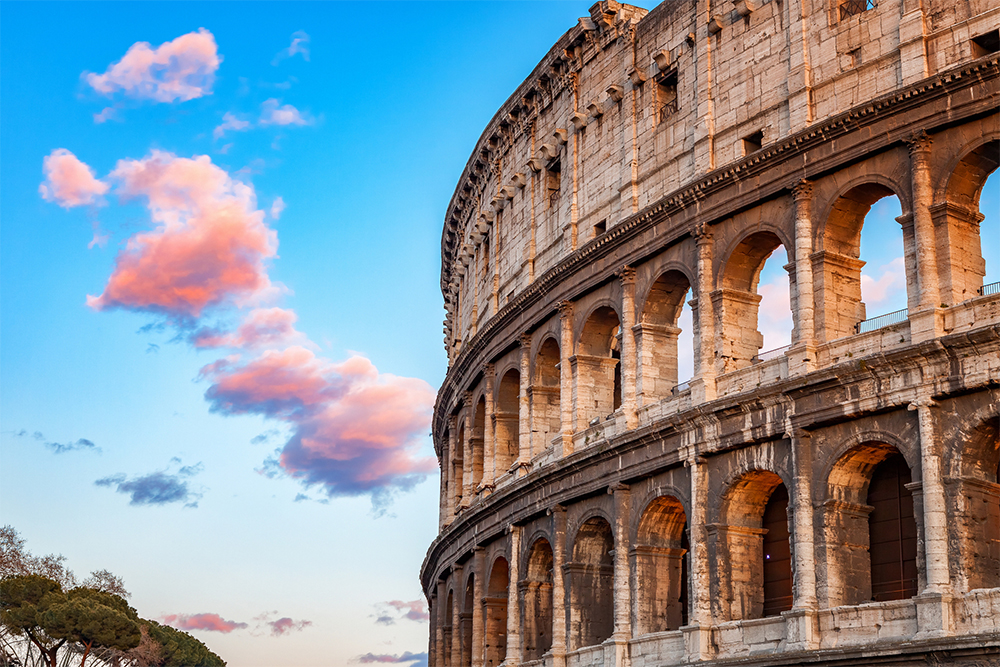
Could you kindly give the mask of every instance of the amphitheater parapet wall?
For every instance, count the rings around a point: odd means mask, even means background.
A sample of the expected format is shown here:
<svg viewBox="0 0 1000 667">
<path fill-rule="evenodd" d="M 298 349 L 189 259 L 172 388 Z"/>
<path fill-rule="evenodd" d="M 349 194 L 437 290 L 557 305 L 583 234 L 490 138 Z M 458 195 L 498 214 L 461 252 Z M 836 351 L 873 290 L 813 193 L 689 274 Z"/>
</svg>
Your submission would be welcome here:
<svg viewBox="0 0 1000 667">
<path fill-rule="evenodd" d="M 1000 288 L 985 284 L 979 193 L 1000 160 L 1000 5 L 986 1 L 958 4 L 849 0 L 835 4 L 741 0 L 716 10 L 704 1 L 665 3 L 651 11 L 600 1 L 556 45 L 494 117 L 469 160 L 447 213 L 441 251 L 449 370 L 435 406 L 433 437 L 441 465 L 440 537 L 431 545 L 420 576 L 431 607 L 430 667 L 648 665 L 737 660 L 747 665 L 802 660 L 818 664 L 913 663 L 946 651 L 948 665 L 1000 652 Z M 861 297 L 860 231 L 871 205 L 892 194 L 900 201 L 908 309 L 869 314 Z M 782 246 L 787 253 L 792 344 L 762 352 L 757 279 L 765 259 Z M 694 377 L 679 377 L 678 317 L 686 302 L 692 309 Z"/>
</svg>

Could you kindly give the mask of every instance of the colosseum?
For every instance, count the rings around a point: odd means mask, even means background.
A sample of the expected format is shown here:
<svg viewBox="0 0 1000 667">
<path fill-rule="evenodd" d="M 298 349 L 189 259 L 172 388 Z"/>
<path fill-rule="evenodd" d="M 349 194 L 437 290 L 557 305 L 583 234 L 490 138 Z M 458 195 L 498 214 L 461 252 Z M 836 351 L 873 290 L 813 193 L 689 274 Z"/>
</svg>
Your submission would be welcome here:
<svg viewBox="0 0 1000 667">
<path fill-rule="evenodd" d="M 432 435 L 441 466 L 440 529 L 423 562 L 420 581 L 431 608 L 429 667 L 655 667 L 671 665 L 999 665 L 1000 646 L 1000 283 L 985 284 L 979 194 L 1000 160 L 1000 0 L 669 0 L 652 10 L 602 0 L 563 35 L 489 122 L 473 151 L 446 211 L 441 249 L 448 372 L 436 402 Z M 885 197 L 898 198 L 901 265 L 905 265 L 905 310 L 868 313 L 862 298 L 861 228 L 874 204 Z M 762 351 L 760 275 L 766 259 L 780 248 L 786 255 L 791 344 Z"/>
</svg>

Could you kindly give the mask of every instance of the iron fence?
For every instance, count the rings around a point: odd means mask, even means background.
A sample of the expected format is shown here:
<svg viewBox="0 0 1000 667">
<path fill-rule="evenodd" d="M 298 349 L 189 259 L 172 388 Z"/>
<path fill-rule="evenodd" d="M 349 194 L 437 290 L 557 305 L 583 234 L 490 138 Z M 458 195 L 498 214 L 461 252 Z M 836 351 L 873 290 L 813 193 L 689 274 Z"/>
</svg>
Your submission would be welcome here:
<svg viewBox="0 0 1000 667">
<path fill-rule="evenodd" d="M 855 333 L 864 333 L 873 331 L 905 321 L 908 317 L 908 309 L 905 308 L 900 310 L 892 312 L 858 322 L 855 326 Z"/>
</svg>

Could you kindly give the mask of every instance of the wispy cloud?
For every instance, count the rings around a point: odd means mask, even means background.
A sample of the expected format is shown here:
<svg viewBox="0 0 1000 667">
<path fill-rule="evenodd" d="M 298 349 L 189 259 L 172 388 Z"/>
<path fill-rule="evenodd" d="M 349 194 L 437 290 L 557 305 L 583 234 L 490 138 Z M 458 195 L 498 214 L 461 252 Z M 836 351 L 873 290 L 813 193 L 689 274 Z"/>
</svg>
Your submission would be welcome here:
<svg viewBox="0 0 1000 667">
<path fill-rule="evenodd" d="M 903 257 L 896 257 L 887 264 L 880 266 L 878 270 L 872 272 L 862 271 L 861 282 L 862 300 L 870 307 L 874 306 L 872 313 L 882 309 L 888 304 L 897 305 L 902 303 L 901 307 L 905 307 L 906 293 L 906 284 L 905 263 Z"/>
<path fill-rule="evenodd" d="M 39 185 L 39 193 L 45 200 L 53 202 L 64 208 L 68 208 L 86 205 L 102 205 L 101 197 L 109 190 L 109 185 L 95 177 L 94 171 L 66 148 L 55 149 L 43 159 L 43 172 L 46 179 Z"/>
<path fill-rule="evenodd" d="M 270 215 L 273 220 L 278 220 L 286 207 L 286 204 L 281 196 L 277 196 L 272 203 L 270 210 Z"/>
<path fill-rule="evenodd" d="M 184 631 L 199 630 L 227 634 L 239 629 L 244 629 L 248 627 L 247 623 L 228 620 L 215 613 L 201 613 L 192 615 L 180 614 L 165 615 L 161 619 L 163 623 Z"/>
<path fill-rule="evenodd" d="M 283 49 L 276 54 L 271 64 L 277 66 L 282 60 L 293 57 L 299 53 L 307 63 L 310 59 L 309 45 L 310 37 L 306 32 L 300 30 L 293 33 L 291 37 L 291 43 L 287 48 Z"/>
<path fill-rule="evenodd" d="M 397 620 L 405 619 L 417 622 L 425 622 L 429 621 L 429 615 L 425 601 L 421 599 L 410 601 L 405 601 L 395 600 L 383 602 L 378 605 L 381 608 L 376 618 L 375 623 L 385 625 L 393 625 Z"/>
<path fill-rule="evenodd" d="M 307 114 L 302 113 L 296 108 L 290 104 L 286 104 L 282 105 L 280 101 L 274 98 L 265 101 L 262 105 L 262 110 L 260 121 L 260 126 L 268 126 L 272 125 L 283 126 L 293 125 L 300 126 L 310 125 L 315 122 L 313 118 Z"/>
<path fill-rule="evenodd" d="M 12 432 L 12 435 L 19 438 L 27 438 L 39 442 L 57 454 L 61 454 L 74 451 L 91 451 L 101 453 L 101 448 L 95 445 L 94 441 L 84 438 L 80 438 L 75 441 L 71 441 L 63 443 L 47 440 L 43 434 L 39 431 L 29 432 L 24 429 Z"/>
<path fill-rule="evenodd" d="M 211 94 L 216 72 L 222 59 L 218 54 L 214 35 L 202 27 L 196 32 L 185 34 L 154 49 L 146 42 L 137 42 L 131 46 L 121 60 L 109 65 L 104 74 L 85 72 L 81 75 L 89 86 L 102 95 L 111 96 L 118 92 L 132 98 L 165 103 L 188 100 Z"/>
<path fill-rule="evenodd" d="M 367 653 L 356 658 L 355 661 L 363 664 L 376 663 L 392 663 L 396 664 L 405 663 L 414 663 L 412 667 L 416 667 L 427 664 L 427 652 L 415 653 L 407 651 L 399 655 L 393 654 L 381 654 Z"/>
<path fill-rule="evenodd" d="M 792 317 L 790 306 L 789 283 L 787 272 L 782 270 L 781 274 L 775 275 L 769 282 L 760 284 L 758 288 L 758 293 L 761 297 L 758 314 L 758 328 L 763 335 L 764 341 L 761 351 L 769 351 L 789 344 L 791 339 Z"/>
<path fill-rule="evenodd" d="M 243 349 L 253 349 L 294 344 L 312 346 L 305 335 L 294 328 L 298 318 L 293 310 L 274 307 L 276 308 L 253 309 L 235 332 L 224 332 L 217 329 L 203 327 L 191 335 L 191 343 L 198 348 L 216 348 L 223 347 Z"/>
<path fill-rule="evenodd" d="M 252 127 L 252 122 L 241 119 L 230 112 L 226 112 L 223 116 L 223 122 L 213 129 L 213 138 L 217 140 L 223 137 L 227 131 L 246 131 Z"/>
<path fill-rule="evenodd" d="M 189 485 L 188 479 L 202 471 L 201 463 L 194 466 L 182 466 L 174 473 L 164 470 L 130 478 L 120 473 L 97 480 L 93 483 L 98 486 L 113 488 L 118 492 L 130 496 L 130 505 L 138 506 L 145 505 L 164 505 L 174 503 L 184 503 L 185 507 L 197 507 L 202 494 L 193 490 Z M 171 463 L 181 464 L 179 459 L 173 459 Z"/>
</svg>

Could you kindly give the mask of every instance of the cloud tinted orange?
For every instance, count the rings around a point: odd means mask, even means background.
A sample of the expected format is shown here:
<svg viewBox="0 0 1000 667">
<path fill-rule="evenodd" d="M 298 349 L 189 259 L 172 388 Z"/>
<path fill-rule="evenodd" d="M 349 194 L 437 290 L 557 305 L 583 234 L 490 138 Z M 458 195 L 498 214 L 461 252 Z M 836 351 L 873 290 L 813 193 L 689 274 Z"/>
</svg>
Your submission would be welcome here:
<svg viewBox="0 0 1000 667">
<path fill-rule="evenodd" d="M 43 171 L 46 180 L 39 186 L 39 192 L 45 200 L 57 203 L 61 207 L 67 208 L 98 203 L 100 197 L 108 191 L 109 185 L 97 179 L 92 169 L 67 149 L 59 148 L 43 159 Z"/>
</svg>

